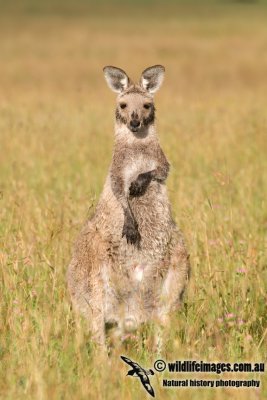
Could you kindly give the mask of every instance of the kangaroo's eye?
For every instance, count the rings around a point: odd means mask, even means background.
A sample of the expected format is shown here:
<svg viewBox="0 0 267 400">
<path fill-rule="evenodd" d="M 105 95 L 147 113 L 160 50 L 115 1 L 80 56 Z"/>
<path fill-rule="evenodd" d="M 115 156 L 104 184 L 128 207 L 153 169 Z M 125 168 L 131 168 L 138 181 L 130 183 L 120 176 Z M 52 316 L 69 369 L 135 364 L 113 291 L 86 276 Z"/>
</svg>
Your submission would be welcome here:
<svg viewBox="0 0 267 400">
<path fill-rule="evenodd" d="M 121 103 L 120 106 L 121 109 L 125 109 L 127 106 L 127 104 L 125 103 Z"/>
<path fill-rule="evenodd" d="M 151 104 L 147 103 L 145 103 L 144 106 L 145 109 L 149 109 L 151 106 Z"/>
</svg>

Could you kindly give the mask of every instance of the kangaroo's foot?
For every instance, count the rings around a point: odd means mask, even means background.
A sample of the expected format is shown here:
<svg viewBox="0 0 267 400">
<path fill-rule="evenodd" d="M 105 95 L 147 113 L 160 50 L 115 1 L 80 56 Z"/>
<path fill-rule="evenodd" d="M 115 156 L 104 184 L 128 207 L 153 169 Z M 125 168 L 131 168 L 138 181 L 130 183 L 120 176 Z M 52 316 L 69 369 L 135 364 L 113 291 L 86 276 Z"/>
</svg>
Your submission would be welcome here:
<svg viewBox="0 0 267 400">
<path fill-rule="evenodd" d="M 126 219 L 125 217 L 124 224 L 122 233 L 122 237 L 126 236 L 127 243 L 129 243 L 137 246 L 138 247 L 139 247 L 141 239 L 141 236 L 138 230 L 138 225 L 136 221 L 131 218 L 127 217 Z"/>
</svg>

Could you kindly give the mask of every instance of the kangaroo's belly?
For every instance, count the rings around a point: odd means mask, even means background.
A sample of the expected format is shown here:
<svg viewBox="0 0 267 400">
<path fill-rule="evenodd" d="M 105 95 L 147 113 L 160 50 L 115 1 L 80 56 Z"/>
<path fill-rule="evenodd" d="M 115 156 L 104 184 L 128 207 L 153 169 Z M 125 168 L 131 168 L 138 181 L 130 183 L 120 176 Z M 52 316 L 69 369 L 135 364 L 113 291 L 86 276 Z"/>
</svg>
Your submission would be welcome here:
<svg viewBox="0 0 267 400">
<path fill-rule="evenodd" d="M 160 301 L 163 284 L 167 272 L 166 267 L 160 268 L 160 264 L 146 263 L 142 263 L 133 263 L 123 268 L 106 267 L 102 271 L 104 286 L 104 312 L 106 321 L 115 321 L 120 324 L 124 322 L 134 324 L 131 328 L 135 329 L 141 323 L 152 319 L 156 316 Z"/>
<path fill-rule="evenodd" d="M 139 227 L 140 233 L 144 240 L 143 245 L 145 247 L 150 244 L 161 245 L 161 242 L 169 238 L 169 235 L 172 224 L 171 212 L 167 193 L 166 186 L 154 181 L 150 185 L 145 195 L 139 197 L 135 197 L 130 200 L 130 205 Z"/>
<path fill-rule="evenodd" d="M 135 248 L 137 247 L 127 244 L 126 239 L 121 240 L 120 245 L 123 257 L 133 257 L 138 259 L 138 255 L 141 255 L 142 260 L 153 262 L 162 260 L 172 233 L 172 226 L 173 224 L 165 185 L 163 185 L 157 182 L 152 182 L 144 196 L 134 198 L 130 201 L 130 205 L 138 225 L 138 229 L 141 236 L 140 250 Z"/>
</svg>

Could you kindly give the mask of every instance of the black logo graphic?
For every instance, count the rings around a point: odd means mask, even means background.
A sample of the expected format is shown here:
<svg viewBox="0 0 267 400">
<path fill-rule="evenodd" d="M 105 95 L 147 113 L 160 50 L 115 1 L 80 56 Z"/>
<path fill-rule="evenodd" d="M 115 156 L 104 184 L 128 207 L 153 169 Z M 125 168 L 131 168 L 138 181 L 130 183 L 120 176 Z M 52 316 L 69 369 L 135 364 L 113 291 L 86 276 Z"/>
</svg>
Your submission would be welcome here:
<svg viewBox="0 0 267 400">
<path fill-rule="evenodd" d="M 146 391 L 153 397 L 155 397 L 155 394 L 149 380 L 148 375 L 154 375 L 154 371 L 152 369 L 146 370 L 142 368 L 139 364 L 124 356 L 121 356 L 122 360 L 126 363 L 132 367 L 132 369 L 128 371 L 127 376 L 131 376 L 139 378 Z"/>
</svg>

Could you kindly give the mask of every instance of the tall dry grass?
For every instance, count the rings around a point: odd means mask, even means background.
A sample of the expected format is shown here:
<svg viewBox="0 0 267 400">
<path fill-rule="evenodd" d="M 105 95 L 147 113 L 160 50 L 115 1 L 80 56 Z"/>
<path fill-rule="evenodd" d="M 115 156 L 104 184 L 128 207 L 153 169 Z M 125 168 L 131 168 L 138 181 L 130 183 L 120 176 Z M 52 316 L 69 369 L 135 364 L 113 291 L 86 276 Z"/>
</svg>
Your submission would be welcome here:
<svg viewBox="0 0 267 400">
<path fill-rule="evenodd" d="M 102 66 L 109 64 L 125 68 L 136 80 L 144 67 L 158 63 L 166 65 L 166 80 L 156 99 L 159 132 L 162 145 L 172 165 L 168 186 L 175 217 L 185 234 L 191 256 L 192 276 L 183 307 L 173 320 L 172 330 L 163 355 L 166 359 L 199 359 L 215 361 L 266 360 L 266 323 L 267 143 L 266 134 L 267 74 L 267 40 L 266 9 L 264 4 L 188 5 L 175 3 L 135 6 L 128 2 L 124 6 L 100 3 L 100 8 L 91 4 L 63 9 L 50 8 L 12 7 L 0 15 L 0 31 L 1 67 L 0 80 L 0 133 L 1 163 L 0 180 L 1 250 L 0 291 L 1 295 L 0 346 L 0 398 L 8 399 L 139 399 L 145 396 L 139 382 L 125 377 L 127 369 L 119 359 L 119 354 L 127 354 L 144 365 L 152 366 L 155 359 L 148 342 L 144 349 L 139 342 L 128 349 L 118 348 L 107 366 L 96 358 L 83 320 L 73 314 L 66 289 L 65 276 L 73 242 L 84 220 L 92 213 L 102 188 L 112 154 L 114 97 L 107 88 L 102 75 Z M 152 379 L 158 399 L 260 399 L 266 396 L 266 378 L 262 376 L 262 390 L 212 389 L 163 390 L 161 386 L 161 374 Z M 190 378 L 207 378 L 189 374 Z M 249 379 L 242 374 L 239 379 Z"/>
</svg>

